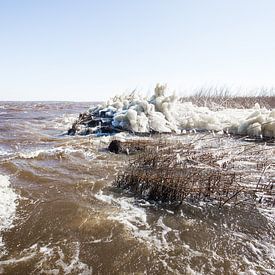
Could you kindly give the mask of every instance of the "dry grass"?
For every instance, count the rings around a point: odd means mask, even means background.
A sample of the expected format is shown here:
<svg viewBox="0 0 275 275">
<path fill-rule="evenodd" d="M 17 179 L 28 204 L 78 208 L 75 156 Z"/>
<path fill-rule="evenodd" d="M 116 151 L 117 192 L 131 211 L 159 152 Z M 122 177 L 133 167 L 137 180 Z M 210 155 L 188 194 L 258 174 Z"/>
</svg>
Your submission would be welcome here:
<svg viewBox="0 0 275 275">
<path fill-rule="evenodd" d="M 188 101 L 198 106 L 203 106 L 215 110 L 222 108 L 253 108 L 257 102 L 261 107 L 266 107 L 267 109 L 271 109 L 275 108 L 275 88 L 263 88 L 256 90 L 249 91 L 245 93 L 241 90 L 233 91 L 226 87 L 210 87 L 208 88 L 201 88 L 193 92 L 192 96 L 181 97 L 179 100 L 183 102 Z"/>
<path fill-rule="evenodd" d="M 133 158 L 125 170 L 118 175 L 114 185 L 120 188 L 126 189 L 149 200 L 165 202 L 181 202 L 185 200 L 192 201 L 209 201 L 217 203 L 220 207 L 227 203 L 240 204 L 246 202 L 258 201 L 270 206 L 275 206 L 275 193 L 273 188 L 272 175 L 274 176 L 274 171 L 275 165 L 272 161 L 264 157 L 264 148 L 252 145 L 241 145 L 237 148 L 225 148 L 221 150 L 217 150 L 212 148 L 197 149 L 198 142 L 205 142 L 207 145 L 207 138 L 213 142 L 213 137 L 205 136 L 194 142 L 180 143 L 160 142 L 159 140 L 149 143 L 142 153 Z M 235 151 L 232 156 L 232 149 Z M 249 164 L 245 163 L 249 160 Z"/>
</svg>

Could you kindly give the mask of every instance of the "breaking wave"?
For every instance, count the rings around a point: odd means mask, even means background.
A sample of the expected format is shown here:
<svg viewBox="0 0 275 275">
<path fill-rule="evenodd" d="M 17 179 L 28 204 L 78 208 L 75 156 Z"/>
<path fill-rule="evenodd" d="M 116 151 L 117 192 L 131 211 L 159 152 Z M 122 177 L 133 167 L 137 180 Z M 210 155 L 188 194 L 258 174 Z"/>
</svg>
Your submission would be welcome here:
<svg viewBox="0 0 275 275">
<path fill-rule="evenodd" d="M 18 158 L 23 159 L 37 159 L 42 160 L 50 158 L 55 158 L 57 157 L 62 158 L 67 156 L 69 157 L 75 155 L 82 156 L 86 159 L 88 160 L 92 160 L 95 156 L 94 152 L 93 152 L 86 147 L 81 148 L 65 147 L 56 147 L 58 148 L 47 149 L 25 150 L 24 150 L 20 152 L 11 152 L 1 151 L 0 149 L 0 157 L 4 160 L 10 160 Z"/>
<path fill-rule="evenodd" d="M 13 190 L 10 185 L 9 177 L 4 175 L 0 175 L 0 258 L 5 253 L 4 248 L 4 243 L 1 234 L 3 231 L 8 229 L 12 227 L 13 221 L 15 217 L 18 196 Z"/>
<path fill-rule="evenodd" d="M 142 200 L 137 200 L 131 197 L 117 197 L 111 194 L 104 193 L 101 191 L 94 195 L 99 200 L 113 207 L 113 210 L 109 214 L 109 219 L 118 222 L 124 226 L 126 231 L 135 239 L 146 245 L 150 251 L 162 266 L 165 272 L 176 274 L 183 271 L 187 274 L 208 274 L 225 273 L 231 271 L 240 272 L 243 270 L 249 273 L 240 273 L 243 274 L 272 274 L 275 260 L 275 244 L 268 241 L 268 231 L 274 229 L 274 221 L 267 224 L 260 237 L 250 234 L 254 230 L 247 229 L 246 232 L 241 228 L 236 227 L 242 218 L 237 216 L 236 220 L 232 224 L 224 218 L 223 214 L 216 213 L 221 221 L 214 222 L 210 224 L 205 224 L 206 220 L 210 218 L 214 213 L 205 211 L 205 207 L 189 205 L 185 205 L 185 210 L 178 213 L 166 208 L 160 209 L 155 205 Z M 215 250 L 207 240 L 210 238 L 214 238 L 217 245 Z M 241 249 L 245 252 L 241 260 L 235 250 L 237 248 Z M 152 219 L 151 213 L 156 207 L 159 214 Z M 188 211 L 194 212 L 194 217 L 189 216 Z M 198 240 L 194 243 L 190 242 L 189 238 Z M 203 227 L 205 227 L 205 233 L 198 235 L 198 232 L 203 232 Z M 200 219 L 198 213 L 205 216 Z M 226 259 L 230 258 L 230 262 Z"/>
<path fill-rule="evenodd" d="M 50 274 L 54 275 L 63 274 L 75 274 L 92 275 L 92 268 L 87 265 L 80 260 L 80 242 L 69 242 L 65 240 L 64 241 L 54 244 L 43 245 L 37 244 L 32 245 L 30 248 L 24 249 L 19 257 L 8 259 L 9 260 L 0 261 L 0 273 L 4 272 L 6 266 L 15 265 L 19 263 L 24 263 L 26 264 L 34 259 L 36 260 L 36 264 L 35 269 L 39 274 Z M 69 250 L 70 252 L 66 252 L 67 256 L 64 252 Z"/>
</svg>

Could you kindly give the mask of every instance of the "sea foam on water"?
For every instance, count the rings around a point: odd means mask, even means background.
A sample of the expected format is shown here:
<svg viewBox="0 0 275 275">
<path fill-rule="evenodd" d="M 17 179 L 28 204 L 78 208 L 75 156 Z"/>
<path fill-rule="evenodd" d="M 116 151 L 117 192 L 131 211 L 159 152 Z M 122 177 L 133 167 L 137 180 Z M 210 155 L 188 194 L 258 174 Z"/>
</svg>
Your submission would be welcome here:
<svg viewBox="0 0 275 275">
<path fill-rule="evenodd" d="M 2 239 L 1 232 L 11 227 L 16 211 L 16 200 L 18 199 L 18 195 L 11 189 L 10 184 L 9 177 L 7 176 L 0 175 L 0 256 L 2 255 L 3 251 L 4 244 Z"/>
</svg>

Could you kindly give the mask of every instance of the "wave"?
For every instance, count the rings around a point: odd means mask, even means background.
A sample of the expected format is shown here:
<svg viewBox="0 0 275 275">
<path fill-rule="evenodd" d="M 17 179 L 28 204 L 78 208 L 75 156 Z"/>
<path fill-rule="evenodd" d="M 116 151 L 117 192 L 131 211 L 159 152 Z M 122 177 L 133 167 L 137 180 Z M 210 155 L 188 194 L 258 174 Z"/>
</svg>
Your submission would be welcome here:
<svg viewBox="0 0 275 275">
<path fill-rule="evenodd" d="M 27 263 L 35 259 L 37 263 L 35 265 L 34 270 L 40 274 L 75 274 L 92 275 L 92 267 L 90 267 L 85 263 L 80 260 L 80 242 L 69 242 L 66 240 L 60 242 L 52 244 L 50 243 L 46 245 L 37 244 L 37 243 L 28 248 L 23 250 L 18 257 L 11 258 L 0 262 L 0 273 L 4 273 L 6 267 L 19 265 L 17 264 Z M 70 255 L 65 255 L 65 251 L 70 250 Z"/>
<path fill-rule="evenodd" d="M 78 154 L 82 156 L 87 160 L 91 160 L 94 159 L 95 155 L 89 148 L 82 147 L 84 148 L 63 147 L 58 147 L 56 148 L 45 149 L 27 150 L 19 152 L 12 152 L 8 151 L 0 150 L 0 157 L 2 157 L 2 160 L 10 160 L 18 158 L 23 159 L 37 159 L 42 160 L 53 157 L 60 157 L 60 158 L 72 155 Z"/>
<path fill-rule="evenodd" d="M 47 149 L 39 149 L 34 151 L 30 151 L 22 152 L 18 154 L 19 157 L 25 159 L 32 159 L 37 158 L 42 159 L 53 156 L 59 156 L 61 157 L 65 155 L 70 155 L 75 153 L 79 153 L 83 155 L 86 159 L 90 159 L 94 158 L 94 154 L 90 151 L 83 149 L 76 149 L 72 147 L 57 147 L 59 148 Z"/>
<path fill-rule="evenodd" d="M 63 115 L 53 120 L 55 121 L 52 121 L 56 124 L 54 124 L 54 128 L 65 131 L 66 129 L 67 131 L 77 118 L 78 117 L 77 114 L 63 114 Z"/>
<path fill-rule="evenodd" d="M 17 204 L 17 201 L 19 197 L 14 191 L 11 187 L 10 184 L 9 177 L 5 175 L 0 175 L 0 233 L 12 227 L 13 222 L 15 217 Z M 4 244 L 1 234 L 0 236 L 0 257 L 5 253 L 4 248 Z"/>
<path fill-rule="evenodd" d="M 145 209 L 134 204 L 135 200 L 134 198 L 120 197 L 116 198 L 112 195 L 104 195 L 102 189 L 99 193 L 95 194 L 95 198 L 101 201 L 109 204 L 113 204 L 117 209 L 116 211 L 109 216 L 109 218 L 122 224 L 125 225 L 128 230 L 132 233 L 134 237 L 141 241 L 144 241 L 150 243 L 150 246 L 158 250 L 162 250 L 162 245 L 163 239 L 156 236 L 151 228 L 151 227 L 147 221 L 147 215 Z M 140 228 L 144 228 L 141 231 Z"/>
<path fill-rule="evenodd" d="M 111 206 L 108 219 L 119 222 L 125 226 L 126 232 L 129 232 L 132 237 L 146 245 L 158 263 L 152 262 L 152 265 L 162 264 L 162 269 L 169 273 L 177 273 L 196 274 L 200 273 L 204 274 L 211 273 L 238 273 L 245 270 L 252 273 L 272 274 L 275 260 L 275 243 L 268 241 L 269 230 L 274 229 L 274 223 L 267 221 L 265 229 L 258 229 L 263 230 L 260 237 L 256 234 L 251 232 L 255 229 L 248 229 L 244 230 L 240 225 L 237 217 L 235 222 L 224 220 L 224 215 L 218 214 L 217 218 L 221 220 L 216 223 L 208 224 L 208 221 L 215 212 L 208 212 L 204 207 L 196 207 L 185 205 L 178 216 L 172 211 L 165 209 L 158 209 L 159 216 L 151 216 L 150 212 L 155 212 L 155 205 L 149 203 L 144 201 L 139 201 L 131 197 L 116 197 L 112 194 L 106 194 L 101 190 L 95 196 L 95 198 Z M 220 263 L 230 261 L 227 268 Z M 240 260 L 241 251 L 246 251 Z M 201 215 L 210 216 L 206 218 L 198 217 Z M 194 212 L 191 218 L 189 211 Z M 197 217 L 196 212 L 202 213 Z M 195 261 L 201 261 L 199 265 Z M 197 239 L 195 243 L 192 240 Z"/>
</svg>

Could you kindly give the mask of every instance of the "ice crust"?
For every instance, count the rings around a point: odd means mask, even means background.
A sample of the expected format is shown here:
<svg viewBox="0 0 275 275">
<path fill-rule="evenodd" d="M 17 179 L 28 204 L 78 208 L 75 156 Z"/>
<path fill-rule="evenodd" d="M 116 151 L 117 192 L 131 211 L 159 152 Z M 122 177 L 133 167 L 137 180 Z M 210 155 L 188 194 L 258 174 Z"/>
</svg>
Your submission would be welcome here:
<svg viewBox="0 0 275 275">
<path fill-rule="evenodd" d="M 275 137 L 275 109 L 269 110 L 264 107 L 260 108 L 259 104 L 255 104 L 254 108 L 248 109 L 238 109 L 222 108 L 217 111 L 210 110 L 208 107 L 199 107 L 189 102 L 183 102 L 179 101 L 176 95 L 165 96 L 165 86 L 156 85 L 154 94 L 150 99 L 134 93 L 127 95 L 116 96 L 105 103 L 90 109 L 90 113 L 97 112 L 112 120 L 112 126 L 133 132 L 146 133 L 150 132 L 171 133 L 182 133 L 186 130 L 190 129 L 217 131 L 224 131 L 228 133 L 262 137 Z"/>
</svg>

